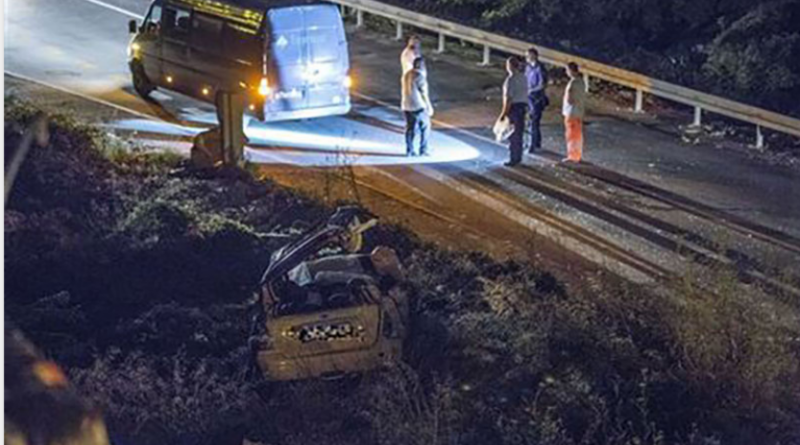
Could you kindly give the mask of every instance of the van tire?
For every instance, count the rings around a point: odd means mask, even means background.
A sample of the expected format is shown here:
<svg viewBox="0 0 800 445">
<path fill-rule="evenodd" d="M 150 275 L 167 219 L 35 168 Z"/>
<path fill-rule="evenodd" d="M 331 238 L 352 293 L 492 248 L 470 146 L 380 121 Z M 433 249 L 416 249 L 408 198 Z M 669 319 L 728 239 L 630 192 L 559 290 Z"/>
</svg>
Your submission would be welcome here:
<svg viewBox="0 0 800 445">
<path fill-rule="evenodd" d="M 133 86 L 136 92 L 144 99 L 148 99 L 151 92 L 156 88 L 147 77 L 141 62 L 135 61 L 131 63 L 131 69 Z"/>
</svg>

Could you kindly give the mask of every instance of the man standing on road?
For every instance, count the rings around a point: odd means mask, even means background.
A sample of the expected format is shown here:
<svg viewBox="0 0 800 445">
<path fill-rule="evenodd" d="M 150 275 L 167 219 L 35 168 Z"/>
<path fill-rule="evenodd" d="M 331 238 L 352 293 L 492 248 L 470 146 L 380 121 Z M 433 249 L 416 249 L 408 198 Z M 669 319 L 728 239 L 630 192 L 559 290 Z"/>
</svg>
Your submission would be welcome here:
<svg viewBox="0 0 800 445">
<path fill-rule="evenodd" d="M 548 82 L 548 77 L 547 72 L 543 64 L 538 61 L 538 51 L 532 47 L 527 50 L 527 62 L 525 68 L 525 75 L 527 79 L 529 116 L 531 141 L 529 149 L 529 154 L 534 154 L 537 150 L 541 149 L 541 137 L 540 124 L 543 112 L 549 103 L 549 99 L 546 95 L 546 89 Z"/>
<path fill-rule="evenodd" d="M 413 142 L 418 131 L 420 136 L 419 156 L 429 156 L 429 151 L 427 146 L 430 129 L 430 118 L 435 114 L 430 100 L 429 91 L 423 57 L 417 57 L 413 62 L 412 69 L 402 76 L 402 93 L 401 108 L 404 113 L 406 121 L 406 156 L 416 156 Z"/>
<path fill-rule="evenodd" d="M 406 46 L 402 52 L 400 57 L 401 61 L 402 73 L 404 74 L 413 69 L 413 65 L 415 58 L 422 57 L 421 42 L 419 37 L 415 35 L 409 36 L 409 38 Z"/>
<path fill-rule="evenodd" d="M 508 162 L 503 164 L 510 167 L 517 165 L 521 162 L 523 153 L 523 138 L 525 118 L 528 102 L 528 91 L 526 79 L 522 71 L 522 61 L 515 56 L 507 58 L 506 65 L 508 75 L 503 85 L 503 109 L 500 116 L 500 120 L 508 118 L 513 126 L 514 130 L 509 139 L 510 147 L 510 158 Z"/>
<path fill-rule="evenodd" d="M 565 137 L 567 145 L 567 156 L 563 161 L 577 162 L 581 162 L 584 141 L 582 128 L 585 113 L 586 87 L 582 75 L 577 64 L 571 61 L 567 67 L 567 73 L 570 79 L 565 91 L 563 102 L 562 111 L 565 122 Z"/>
</svg>

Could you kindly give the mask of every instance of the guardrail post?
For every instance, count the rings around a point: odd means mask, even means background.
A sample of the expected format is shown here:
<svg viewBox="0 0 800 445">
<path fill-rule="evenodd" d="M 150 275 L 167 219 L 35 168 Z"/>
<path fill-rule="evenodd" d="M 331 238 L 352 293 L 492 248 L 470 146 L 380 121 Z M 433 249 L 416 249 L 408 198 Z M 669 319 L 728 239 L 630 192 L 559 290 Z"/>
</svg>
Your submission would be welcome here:
<svg viewBox="0 0 800 445">
<path fill-rule="evenodd" d="M 761 127 L 762 126 L 758 125 L 756 127 L 756 148 L 760 149 L 764 147 L 764 138 Z"/>
<path fill-rule="evenodd" d="M 694 115 L 693 126 L 698 127 L 702 125 L 702 108 L 698 106 L 694 106 Z"/>
<path fill-rule="evenodd" d="M 643 112 L 643 92 L 641 89 L 637 89 L 635 93 L 635 103 L 634 110 L 637 114 Z"/>
<path fill-rule="evenodd" d="M 584 71 L 583 75 L 583 79 L 585 84 L 585 92 L 588 93 L 590 92 L 590 77 L 587 72 L 586 74 Z"/>
<path fill-rule="evenodd" d="M 399 40 L 398 41 L 403 39 L 403 25 L 400 21 L 396 21 L 396 31 L 395 40 Z"/>
<path fill-rule="evenodd" d="M 487 45 L 484 45 L 483 52 L 483 59 L 480 65 L 482 66 L 486 66 L 490 65 L 491 48 Z"/>
<path fill-rule="evenodd" d="M 356 28 L 360 28 L 364 26 L 364 15 L 363 11 L 359 9 L 359 10 L 356 11 Z"/>
<path fill-rule="evenodd" d="M 444 53 L 445 49 L 445 36 L 443 33 L 439 33 L 438 38 L 438 46 L 436 52 L 439 53 Z"/>
</svg>

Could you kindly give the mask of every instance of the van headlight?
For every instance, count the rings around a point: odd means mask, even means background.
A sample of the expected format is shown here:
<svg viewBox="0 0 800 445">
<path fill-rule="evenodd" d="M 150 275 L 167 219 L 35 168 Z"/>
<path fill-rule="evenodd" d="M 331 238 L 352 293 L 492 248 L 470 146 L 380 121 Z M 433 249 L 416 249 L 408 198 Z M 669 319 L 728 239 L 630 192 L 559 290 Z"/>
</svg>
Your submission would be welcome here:
<svg viewBox="0 0 800 445">
<path fill-rule="evenodd" d="M 353 84 L 353 82 L 352 77 L 348 75 L 349 76 L 345 76 L 343 83 L 344 87 L 349 89 L 352 88 Z"/>
<path fill-rule="evenodd" d="M 140 44 L 136 43 L 137 42 L 133 42 L 128 45 L 127 52 L 128 58 L 138 58 L 141 47 Z"/>
</svg>

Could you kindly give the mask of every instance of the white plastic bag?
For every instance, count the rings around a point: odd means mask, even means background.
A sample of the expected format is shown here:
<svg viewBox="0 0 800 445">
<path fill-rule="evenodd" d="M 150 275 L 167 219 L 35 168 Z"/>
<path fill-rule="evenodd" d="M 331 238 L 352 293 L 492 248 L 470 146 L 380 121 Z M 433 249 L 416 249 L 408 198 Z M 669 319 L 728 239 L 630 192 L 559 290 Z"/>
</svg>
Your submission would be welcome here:
<svg viewBox="0 0 800 445">
<path fill-rule="evenodd" d="M 494 125 L 493 130 L 497 142 L 504 142 L 508 140 L 511 135 L 514 131 L 514 126 L 508 117 L 503 118 L 499 118 Z"/>
</svg>

